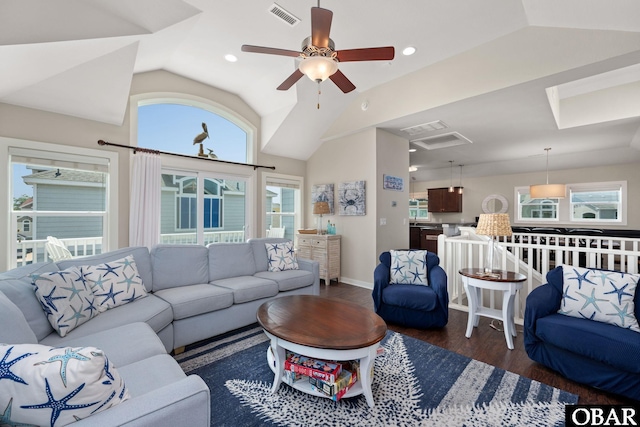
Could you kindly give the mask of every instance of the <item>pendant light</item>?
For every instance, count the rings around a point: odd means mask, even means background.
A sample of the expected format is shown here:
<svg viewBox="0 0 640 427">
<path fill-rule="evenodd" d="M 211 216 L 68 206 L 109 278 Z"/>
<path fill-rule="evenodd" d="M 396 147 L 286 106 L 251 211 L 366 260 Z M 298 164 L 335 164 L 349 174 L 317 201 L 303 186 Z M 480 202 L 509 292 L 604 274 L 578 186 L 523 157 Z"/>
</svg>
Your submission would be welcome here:
<svg viewBox="0 0 640 427">
<path fill-rule="evenodd" d="M 461 164 L 460 166 L 459 164 L 459 173 L 460 171 L 459 178 L 459 183 L 458 194 L 463 194 L 462 177 L 462 167 L 465 166 Z"/>
<path fill-rule="evenodd" d="M 565 198 L 566 192 L 566 188 L 564 184 L 549 184 L 548 173 L 548 156 L 550 148 L 545 148 L 546 153 L 546 184 L 532 185 L 531 184 L 529 194 L 532 199 L 545 199 L 554 198 L 558 199 Z"/>
<path fill-rule="evenodd" d="M 453 181 L 453 161 L 449 160 L 450 166 L 450 185 L 448 191 L 449 193 L 453 193 L 454 192 Z"/>
</svg>

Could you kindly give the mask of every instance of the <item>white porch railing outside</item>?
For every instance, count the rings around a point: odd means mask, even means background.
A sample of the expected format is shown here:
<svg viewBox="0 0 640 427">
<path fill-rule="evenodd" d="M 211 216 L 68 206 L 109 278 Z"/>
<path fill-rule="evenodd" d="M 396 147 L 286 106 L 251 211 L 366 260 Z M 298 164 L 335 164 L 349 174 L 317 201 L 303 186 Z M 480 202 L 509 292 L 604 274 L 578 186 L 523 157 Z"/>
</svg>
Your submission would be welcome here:
<svg viewBox="0 0 640 427">
<path fill-rule="evenodd" d="M 15 267 L 19 267 L 28 264 L 47 261 L 51 261 L 48 255 L 45 247 L 46 239 L 44 240 L 23 240 L 16 243 L 16 250 Z M 92 238 L 72 238 L 60 239 L 71 253 L 75 257 L 89 256 L 102 253 L 102 237 L 96 237 Z M 244 230 L 238 231 L 220 231 L 204 233 L 205 245 L 211 243 L 240 243 L 245 241 Z M 161 235 L 161 243 L 166 244 L 193 244 L 197 243 L 195 233 L 178 233 L 174 234 L 165 234 Z"/>
<path fill-rule="evenodd" d="M 237 231 L 227 231 L 205 232 L 204 235 L 204 244 L 206 245 L 210 243 L 240 243 L 245 241 L 244 235 L 245 235 L 243 230 Z M 197 244 L 197 238 L 195 233 L 175 233 L 173 234 L 161 234 L 161 244 Z"/>
<path fill-rule="evenodd" d="M 514 309 L 516 323 L 523 324 L 526 297 L 535 288 L 546 282 L 546 273 L 561 264 L 591 268 L 599 268 L 637 273 L 640 254 L 640 239 L 610 237 L 546 234 L 514 233 L 511 238 L 501 238 L 497 246 L 496 254 L 501 269 L 520 272 L 528 277 L 516 299 Z M 448 278 L 448 289 L 451 308 L 468 311 L 468 304 L 462 281 L 458 272 L 461 268 L 477 268 L 483 266 L 488 239 L 486 236 L 477 236 L 473 227 L 462 227 L 460 236 L 448 237 L 443 234 L 438 237 L 438 253 Z M 483 290 L 484 306 L 500 309 L 502 298 L 495 291 Z"/>
</svg>

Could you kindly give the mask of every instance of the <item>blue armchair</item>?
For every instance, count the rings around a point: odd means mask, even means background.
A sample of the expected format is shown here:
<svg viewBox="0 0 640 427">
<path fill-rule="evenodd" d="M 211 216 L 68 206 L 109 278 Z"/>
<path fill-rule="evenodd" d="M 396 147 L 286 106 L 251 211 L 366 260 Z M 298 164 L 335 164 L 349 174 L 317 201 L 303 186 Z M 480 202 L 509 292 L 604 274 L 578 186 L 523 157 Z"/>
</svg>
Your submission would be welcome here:
<svg viewBox="0 0 640 427">
<path fill-rule="evenodd" d="M 431 252 L 427 252 L 427 278 L 429 286 L 397 284 L 390 284 L 391 256 L 389 252 L 383 252 L 379 257 L 380 262 L 374 272 L 374 288 L 372 294 L 375 312 L 387 322 L 414 328 L 442 328 L 448 323 L 448 304 L 447 277 L 445 272 L 439 265 L 439 259 L 437 255 Z"/>
</svg>

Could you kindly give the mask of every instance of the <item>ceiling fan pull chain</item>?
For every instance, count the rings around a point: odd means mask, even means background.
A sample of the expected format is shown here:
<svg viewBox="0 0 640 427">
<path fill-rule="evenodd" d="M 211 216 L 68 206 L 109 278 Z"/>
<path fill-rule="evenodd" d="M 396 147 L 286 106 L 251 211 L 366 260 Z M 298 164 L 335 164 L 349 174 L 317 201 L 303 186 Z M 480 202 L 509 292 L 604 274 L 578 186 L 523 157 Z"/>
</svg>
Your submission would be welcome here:
<svg viewBox="0 0 640 427">
<path fill-rule="evenodd" d="M 321 90 L 320 83 L 322 82 L 318 82 L 318 96 L 317 109 L 320 109 L 320 100 Z"/>
</svg>

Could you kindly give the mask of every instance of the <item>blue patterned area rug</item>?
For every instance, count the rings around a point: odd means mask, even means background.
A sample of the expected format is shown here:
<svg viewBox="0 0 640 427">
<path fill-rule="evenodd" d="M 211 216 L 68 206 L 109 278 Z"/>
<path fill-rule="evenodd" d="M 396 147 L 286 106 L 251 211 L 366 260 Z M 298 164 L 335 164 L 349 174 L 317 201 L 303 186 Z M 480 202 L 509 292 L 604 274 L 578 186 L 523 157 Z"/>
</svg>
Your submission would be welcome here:
<svg viewBox="0 0 640 427">
<path fill-rule="evenodd" d="M 212 426 L 475 426 L 564 426 L 565 404 L 577 403 L 577 396 L 452 352 L 410 337 L 389 331 L 382 343 L 386 351 L 376 359 L 373 389 L 375 408 L 369 408 L 363 396 L 337 401 L 307 395 L 281 383 L 277 394 L 270 393 L 273 375 L 266 362 L 267 338 L 258 325 L 254 325 L 187 347 L 186 351 L 176 357 L 185 372 L 201 376 L 211 389 Z"/>
</svg>

